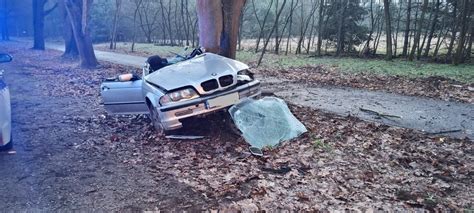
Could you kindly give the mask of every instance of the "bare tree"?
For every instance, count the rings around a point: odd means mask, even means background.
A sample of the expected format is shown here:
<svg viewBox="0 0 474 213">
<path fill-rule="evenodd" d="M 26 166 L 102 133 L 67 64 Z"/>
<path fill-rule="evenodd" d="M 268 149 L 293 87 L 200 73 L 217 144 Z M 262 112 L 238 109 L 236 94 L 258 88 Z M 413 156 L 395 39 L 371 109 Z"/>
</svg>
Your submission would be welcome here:
<svg viewBox="0 0 474 213">
<path fill-rule="evenodd" d="M 410 31 L 411 10 L 412 4 L 412 0 L 408 0 L 407 5 L 407 12 L 405 29 L 404 38 L 404 43 L 402 52 L 402 56 L 407 56 L 408 52 L 409 37 Z"/>
<path fill-rule="evenodd" d="M 40 50 L 44 50 L 45 48 L 44 33 L 44 18 L 54 10 L 58 5 L 57 3 L 53 4 L 55 5 L 49 9 L 45 10 L 44 8 L 48 0 L 33 0 L 33 18 L 34 40 L 33 49 Z"/>
<path fill-rule="evenodd" d="M 427 42 L 424 54 L 423 56 L 427 58 L 431 47 L 431 41 L 433 37 L 436 27 L 439 12 L 440 4 L 441 4 L 440 0 L 437 0 L 436 3 L 434 10 L 434 17 L 432 20 Z"/>
<path fill-rule="evenodd" d="M 323 9 L 325 4 L 324 0 L 320 0 L 319 10 L 318 27 L 318 35 L 317 48 L 316 52 L 319 57 L 321 54 L 322 37 L 323 35 L 323 20 L 324 16 L 323 11 L 324 11 Z"/>
<path fill-rule="evenodd" d="M 345 41 L 344 34 L 344 27 L 343 29 L 345 19 L 345 15 L 347 7 L 349 3 L 349 1 L 347 0 L 342 0 L 341 8 L 340 8 L 338 25 L 337 36 L 337 41 L 336 56 L 339 56 L 342 52 L 344 48 L 344 39 Z"/>
<path fill-rule="evenodd" d="M 389 0 L 384 0 L 384 10 L 385 18 L 386 36 L 386 58 L 387 60 L 391 60 L 392 58 L 392 41 L 391 24 L 390 11 L 389 7 L 390 3 Z"/>
<path fill-rule="evenodd" d="M 452 5 L 453 5 L 452 19 L 454 23 L 451 26 L 451 31 L 452 33 L 450 42 L 448 48 L 445 60 L 448 61 L 451 59 L 452 52 L 456 38 L 456 37 L 458 26 L 456 19 L 457 21 L 457 1 L 453 1 Z"/>
<path fill-rule="evenodd" d="M 266 51 L 266 48 L 272 35 L 276 28 L 276 26 L 278 23 L 278 19 L 279 19 L 285 5 L 287 0 L 283 0 L 281 7 L 277 13 L 275 18 L 275 22 L 265 42 L 264 41 L 264 46 L 261 54 L 257 63 L 257 65 L 258 67 L 261 63 L 264 55 Z"/>
<path fill-rule="evenodd" d="M 409 61 L 413 61 L 415 55 L 415 51 L 419 48 L 420 38 L 422 29 L 422 25 L 424 21 L 424 17 L 427 9 L 428 4 L 428 0 L 424 0 L 423 2 L 421 16 L 418 20 L 418 28 L 415 36 L 413 45 L 408 59 Z"/>
<path fill-rule="evenodd" d="M 134 0 L 135 6 L 133 20 L 133 26 L 132 30 L 133 30 L 132 40 L 131 51 L 134 52 L 134 48 L 135 46 L 137 29 L 136 28 L 136 21 L 138 13 L 140 9 L 141 5 L 143 1 L 144 0 Z"/>
<path fill-rule="evenodd" d="M 116 49 L 116 40 L 117 28 L 119 17 L 121 7 L 122 3 L 122 0 L 115 0 L 115 4 L 116 8 L 114 15 L 112 26 L 111 35 L 110 34 L 111 39 L 109 47 L 109 49 Z"/>
<path fill-rule="evenodd" d="M 256 19 L 259 24 L 260 29 L 259 34 L 256 41 L 256 47 L 255 52 L 257 53 L 259 49 L 260 40 L 261 40 L 264 35 L 266 23 L 270 12 L 273 4 L 274 0 L 271 0 L 262 22 L 259 21 L 257 12 L 256 11 L 254 0 L 252 0 L 253 8 L 254 8 L 254 12 Z"/>
<path fill-rule="evenodd" d="M 89 18 L 89 13 L 92 2 L 92 0 L 65 0 L 65 6 L 68 16 L 70 22 L 72 27 L 73 32 L 80 58 L 81 67 L 88 68 L 95 68 L 98 64 L 94 51 L 88 28 Z"/>
<path fill-rule="evenodd" d="M 455 55 L 453 59 L 453 64 L 456 65 L 464 61 L 464 57 L 463 50 L 464 48 L 469 21 L 471 10 L 471 3 L 467 0 L 460 0 L 459 2 L 461 5 L 461 13 L 459 19 L 461 26 L 460 36 L 458 44 Z"/>
</svg>

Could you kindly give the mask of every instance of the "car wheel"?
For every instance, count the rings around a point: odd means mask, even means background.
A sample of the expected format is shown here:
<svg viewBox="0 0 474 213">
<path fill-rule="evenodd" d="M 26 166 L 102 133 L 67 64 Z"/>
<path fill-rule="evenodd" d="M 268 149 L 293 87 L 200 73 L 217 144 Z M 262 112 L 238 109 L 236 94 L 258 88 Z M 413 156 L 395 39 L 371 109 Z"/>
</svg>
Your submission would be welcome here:
<svg viewBox="0 0 474 213">
<path fill-rule="evenodd" d="M 237 127 L 232 119 L 230 115 L 227 111 L 225 111 L 223 116 L 224 122 L 228 130 L 230 130 L 231 133 L 237 136 L 241 136 L 242 134 L 242 133 Z"/>
<path fill-rule="evenodd" d="M 160 135 L 164 135 L 165 133 L 164 127 L 163 126 L 160 120 L 159 114 L 156 108 L 154 107 L 149 105 L 148 107 L 150 112 L 150 119 L 157 134 L 158 133 Z"/>
</svg>

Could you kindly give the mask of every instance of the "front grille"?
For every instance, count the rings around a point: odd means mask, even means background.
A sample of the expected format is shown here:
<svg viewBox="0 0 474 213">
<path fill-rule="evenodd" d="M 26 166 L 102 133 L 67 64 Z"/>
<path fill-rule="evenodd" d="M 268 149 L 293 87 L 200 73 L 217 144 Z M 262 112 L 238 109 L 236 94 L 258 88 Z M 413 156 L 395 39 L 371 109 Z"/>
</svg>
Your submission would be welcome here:
<svg viewBox="0 0 474 213">
<path fill-rule="evenodd" d="M 218 84 L 217 80 L 216 79 L 212 79 L 207 81 L 206 81 L 202 83 L 201 84 L 202 87 L 204 91 L 208 92 L 209 91 L 217 89 L 219 87 Z"/>
<path fill-rule="evenodd" d="M 225 87 L 231 85 L 233 82 L 233 76 L 231 75 L 225 75 L 227 76 L 223 76 L 219 78 L 219 82 L 221 86 L 221 87 Z"/>
</svg>

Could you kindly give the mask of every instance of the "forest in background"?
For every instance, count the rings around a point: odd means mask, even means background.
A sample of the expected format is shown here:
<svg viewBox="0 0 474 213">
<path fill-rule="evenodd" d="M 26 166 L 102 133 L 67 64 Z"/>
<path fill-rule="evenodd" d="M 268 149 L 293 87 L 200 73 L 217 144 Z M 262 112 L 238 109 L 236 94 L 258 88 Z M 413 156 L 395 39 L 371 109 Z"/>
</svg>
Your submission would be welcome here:
<svg viewBox="0 0 474 213">
<path fill-rule="evenodd" d="M 387 59 L 396 58 L 458 64 L 471 61 L 473 26 L 473 1 L 466 0 L 284 0 L 247 0 L 242 10 L 238 40 L 238 49 L 257 52 L 270 52 L 276 54 L 295 54 L 347 56 L 370 58 L 382 55 Z M 147 43 L 171 46 L 198 46 L 198 27 L 195 0 L 94 0 L 90 8 L 88 28 L 93 42 L 97 43 L 110 42 L 110 49 L 116 48 L 116 42 Z M 0 0 L 0 12 L 2 39 L 6 40 L 10 36 L 33 36 L 34 29 L 37 24 L 32 21 L 40 6 L 42 11 L 40 15 L 44 16 L 44 38 L 60 38 L 65 36 L 64 11 L 61 7 L 62 1 L 50 0 L 35 0 L 32 9 L 31 1 L 25 0 L 14 1 Z"/>
</svg>

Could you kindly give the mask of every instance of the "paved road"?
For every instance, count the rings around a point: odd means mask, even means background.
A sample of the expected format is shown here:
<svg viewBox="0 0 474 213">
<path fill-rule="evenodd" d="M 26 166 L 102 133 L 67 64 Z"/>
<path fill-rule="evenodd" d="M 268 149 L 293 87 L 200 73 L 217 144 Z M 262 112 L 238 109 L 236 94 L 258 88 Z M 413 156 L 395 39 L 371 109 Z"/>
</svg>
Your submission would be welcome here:
<svg viewBox="0 0 474 213">
<path fill-rule="evenodd" d="M 328 87 L 309 87 L 296 83 L 279 79 L 271 78 L 262 79 L 264 89 L 272 91 L 278 96 L 294 104 L 307 106 L 312 108 L 342 115 L 349 115 L 356 116 L 362 119 L 371 121 L 384 123 L 388 125 L 403 127 L 419 130 L 434 134 L 441 133 L 455 137 L 468 137 L 474 140 L 474 105 L 455 102 L 449 102 L 427 98 L 407 96 L 390 93 L 364 90 L 364 89 Z M 138 67 L 142 66 L 146 58 L 142 57 L 110 52 L 95 50 L 97 59 L 110 62 Z M 47 44 L 48 48 L 64 51 L 63 45 L 53 44 Z M 361 111 L 361 109 L 366 109 L 387 115 L 393 115 L 398 117 L 380 116 L 368 111 Z"/>
</svg>

